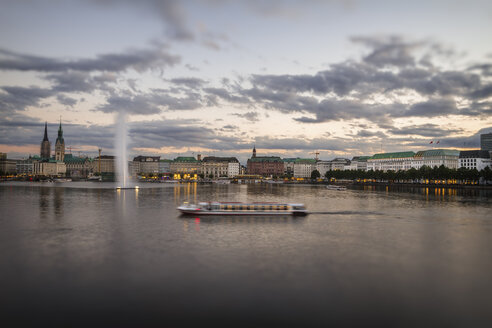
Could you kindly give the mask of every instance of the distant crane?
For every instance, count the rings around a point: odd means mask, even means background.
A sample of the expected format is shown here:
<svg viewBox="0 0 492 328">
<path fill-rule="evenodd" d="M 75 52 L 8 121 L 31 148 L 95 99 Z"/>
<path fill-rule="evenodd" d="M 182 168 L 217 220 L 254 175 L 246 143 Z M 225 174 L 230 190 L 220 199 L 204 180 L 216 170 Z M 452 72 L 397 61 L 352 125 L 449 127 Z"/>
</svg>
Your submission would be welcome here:
<svg viewBox="0 0 492 328">
<path fill-rule="evenodd" d="M 319 154 L 320 154 L 318 150 L 314 151 L 316 152 L 309 153 L 311 154 L 315 154 L 315 160 L 318 161 L 319 159 Z"/>
</svg>

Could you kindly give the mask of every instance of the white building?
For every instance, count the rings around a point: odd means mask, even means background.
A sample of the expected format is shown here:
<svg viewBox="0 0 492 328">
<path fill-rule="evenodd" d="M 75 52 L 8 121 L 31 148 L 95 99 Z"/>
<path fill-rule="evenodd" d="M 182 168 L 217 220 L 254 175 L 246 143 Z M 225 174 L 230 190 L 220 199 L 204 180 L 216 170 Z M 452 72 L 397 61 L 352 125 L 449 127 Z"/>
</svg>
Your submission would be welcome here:
<svg viewBox="0 0 492 328">
<path fill-rule="evenodd" d="M 318 161 L 316 164 L 316 171 L 317 169 L 320 173 L 322 177 L 323 177 L 327 174 L 325 173 L 331 170 L 331 161 Z"/>
<path fill-rule="evenodd" d="M 310 178 L 313 171 L 316 170 L 316 160 L 314 159 L 296 159 L 294 163 L 294 177 L 299 178 Z"/>
<path fill-rule="evenodd" d="M 395 152 L 393 153 L 384 153 L 376 154 L 371 157 L 367 160 L 367 170 L 379 170 L 386 171 L 391 170 L 395 171 L 402 170 L 407 170 L 412 167 L 412 163 L 414 159 L 415 153 L 413 152 Z"/>
<path fill-rule="evenodd" d="M 469 169 L 476 169 L 480 171 L 488 167 L 492 168 L 491 152 L 483 150 L 473 150 L 469 151 L 461 151 L 459 157 L 459 168 L 463 167 Z"/>
<path fill-rule="evenodd" d="M 238 162 L 229 162 L 228 165 L 228 169 L 227 174 L 229 178 L 232 178 L 238 175 L 240 175 L 240 163 Z"/>
</svg>

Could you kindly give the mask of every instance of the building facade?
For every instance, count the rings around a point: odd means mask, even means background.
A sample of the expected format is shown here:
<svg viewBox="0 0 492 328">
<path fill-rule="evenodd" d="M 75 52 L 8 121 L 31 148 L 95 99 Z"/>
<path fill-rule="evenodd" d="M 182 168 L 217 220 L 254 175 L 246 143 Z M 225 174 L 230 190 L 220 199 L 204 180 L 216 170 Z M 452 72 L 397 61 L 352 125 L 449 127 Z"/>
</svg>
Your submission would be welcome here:
<svg viewBox="0 0 492 328">
<path fill-rule="evenodd" d="M 325 176 L 327 172 L 331 170 L 331 161 L 327 161 L 321 160 L 316 163 L 316 168 L 319 172 L 322 177 L 324 177 Z"/>
<path fill-rule="evenodd" d="M 233 177 L 239 174 L 239 161 L 234 157 L 221 157 L 209 156 L 203 158 L 202 163 L 202 172 L 206 178 L 211 177 L 211 178 L 226 177 Z"/>
<path fill-rule="evenodd" d="M 33 169 L 34 163 L 39 161 L 42 159 L 38 156 L 30 156 L 27 158 L 16 161 L 16 171 L 18 175 L 33 175 Z"/>
<path fill-rule="evenodd" d="M 492 151 L 492 133 L 489 133 L 485 134 L 481 134 L 480 137 L 480 144 L 481 150 L 486 151 Z"/>
<path fill-rule="evenodd" d="M 297 159 L 294 164 L 294 177 L 299 178 L 310 178 L 313 171 L 316 170 L 316 160 L 314 159 Z"/>
<path fill-rule="evenodd" d="M 469 151 L 461 151 L 459 157 L 459 168 L 476 169 L 480 171 L 488 167 L 492 168 L 492 163 L 491 152 L 484 150 L 471 150 Z"/>
<path fill-rule="evenodd" d="M 173 160 L 170 164 L 170 173 L 175 174 L 199 174 L 202 172 L 201 161 L 198 160 L 193 157 L 177 157 L 177 158 Z"/>
<path fill-rule="evenodd" d="M 367 170 L 379 170 L 386 171 L 391 170 L 395 171 L 402 170 L 407 170 L 412 167 L 412 163 L 414 159 L 415 153 L 411 151 L 409 152 L 380 153 L 374 155 L 367 160 Z"/>
<path fill-rule="evenodd" d="M 37 176 L 56 177 L 62 177 L 66 175 L 66 166 L 64 162 L 57 161 L 53 159 L 49 159 L 51 160 L 46 160 L 40 161 L 33 163 L 33 175 Z"/>
<path fill-rule="evenodd" d="M 254 146 L 252 156 L 247 162 L 247 174 L 253 175 L 270 176 L 282 176 L 284 172 L 284 161 L 280 157 L 274 156 L 257 156 L 256 149 Z"/>
<path fill-rule="evenodd" d="M 134 167 L 129 170 L 131 172 L 135 170 L 138 170 L 137 174 L 138 173 L 149 174 L 158 174 L 159 172 L 159 166 L 160 156 L 138 156 L 133 158 L 133 166 Z"/>
<path fill-rule="evenodd" d="M 86 157 L 76 157 L 71 154 L 65 154 L 64 157 L 64 162 L 66 166 L 66 176 L 73 178 L 86 178 L 94 172 L 93 160 Z"/>
</svg>

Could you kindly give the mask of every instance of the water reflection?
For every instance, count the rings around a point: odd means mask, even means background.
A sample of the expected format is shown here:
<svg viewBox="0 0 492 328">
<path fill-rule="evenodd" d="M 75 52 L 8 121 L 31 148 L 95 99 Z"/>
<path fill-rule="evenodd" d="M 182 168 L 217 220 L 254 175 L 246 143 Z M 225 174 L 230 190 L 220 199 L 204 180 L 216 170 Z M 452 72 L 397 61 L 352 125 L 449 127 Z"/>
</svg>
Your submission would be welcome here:
<svg viewBox="0 0 492 328">
<path fill-rule="evenodd" d="M 283 224 L 287 223 L 296 224 L 301 223 L 305 221 L 306 217 L 280 216 L 265 216 L 243 215 L 239 216 L 229 215 L 187 215 L 182 215 L 178 217 L 184 222 L 185 226 L 188 226 L 190 222 L 194 222 L 196 224 L 215 224 L 220 223 L 249 224 Z"/>
<path fill-rule="evenodd" d="M 64 210 L 64 188 L 54 188 L 54 209 L 55 219 L 59 219 L 63 218 Z"/>
<path fill-rule="evenodd" d="M 51 188 L 46 188 L 42 187 L 39 191 L 39 210 L 40 218 L 42 219 L 46 219 L 47 217 L 48 212 L 49 208 L 49 203 L 51 198 L 50 193 L 51 195 Z"/>
</svg>

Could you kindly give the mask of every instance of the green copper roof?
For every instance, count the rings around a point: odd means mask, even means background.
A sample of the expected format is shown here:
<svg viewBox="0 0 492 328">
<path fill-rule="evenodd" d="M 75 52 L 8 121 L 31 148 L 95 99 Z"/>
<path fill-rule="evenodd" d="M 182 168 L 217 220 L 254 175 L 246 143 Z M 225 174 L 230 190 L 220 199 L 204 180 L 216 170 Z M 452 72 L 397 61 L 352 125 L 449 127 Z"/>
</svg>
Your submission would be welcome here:
<svg viewBox="0 0 492 328">
<path fill-rule="evenodd" d="M 296 159 L 295 163 L 298 164 L 315 164 L 316 162 L 316 160 L 314 159 L 306 159 L 298 158 L 300 159 Z"/>
<path fill-rule="evenodd" d="M 295 162 L 298 158 L 299 160 L 298 156 L 297 158 L 285 158 L 284 157 L 283 162 Z"/>
<path fill-rule="evenodd" d="M 198 160 L 193 157 L 176 157 L 178 158 L 174 159 L 174 162 L 198 162 Z"/>
<path fill-rule="evenodd" d="M 369 158 L 370 159 L 390 159 L 403 158 L 414 157 L 415 155 L 416 154 L 412 151 L 408 151 L 410 152 L 400 152 L 388 153 L 384 153 L 376 154 Z"/>
<path fill-rule="evenodd" d="M 459 150 L 445 149 L 432 149 L 434 150 L 429 150 L 425 151 L 423 156 L 426 157 L 445 156 L 459 156 L 460 152 Z"/>
</svg>

